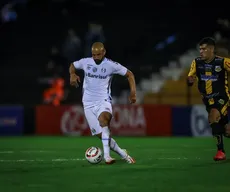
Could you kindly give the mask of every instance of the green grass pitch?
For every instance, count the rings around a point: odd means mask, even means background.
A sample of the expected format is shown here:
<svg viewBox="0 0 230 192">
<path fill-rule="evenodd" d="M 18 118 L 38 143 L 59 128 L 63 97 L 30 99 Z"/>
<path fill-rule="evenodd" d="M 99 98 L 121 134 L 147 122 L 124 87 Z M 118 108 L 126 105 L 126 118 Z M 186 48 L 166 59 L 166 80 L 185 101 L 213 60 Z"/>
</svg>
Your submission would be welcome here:
<svg viewBox="0 0 230 192">
<path fill-rule="evenodd" d="M 126 148 L 129 152 L 138 162 L 134 165 L 130 165 L 120 160 L 118 156 L 113 153 L 111 155 L 119 160 L 114 165 L 106 165 L 103 163 L 96 165 L 89 164 L 84 158 L 84 153 L 87 148 L 91 146 L 97 146 L 101 147 L 101 143 L 97 138 L 91 137 L 0 137 L 0 192 L 84 192 L 101 191 L 118 192 L 122 191 L 127 192 L 170 192 L 174 191 L 179 192 L 230 192 L 230 159 L 222 162 L 214 162 L 212 158 L 216 152 L 215 144 L 215 140 L 211 138 L 182 138 L 130 137 L 119 137 L 115 138 L 121 147 Z M 225 145 L 230 158 L 230 139 L 225 139 Z"/>
</svg>

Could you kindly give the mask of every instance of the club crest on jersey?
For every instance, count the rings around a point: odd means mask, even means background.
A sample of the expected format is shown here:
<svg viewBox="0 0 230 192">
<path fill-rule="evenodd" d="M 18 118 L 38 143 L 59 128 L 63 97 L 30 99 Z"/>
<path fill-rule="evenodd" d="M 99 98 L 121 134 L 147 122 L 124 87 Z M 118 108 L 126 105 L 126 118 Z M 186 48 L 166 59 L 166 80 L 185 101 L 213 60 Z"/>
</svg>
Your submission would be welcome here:
<svg viewBox="0 0 230 192">
<path fill-rule="evenodd" d="M 103 68 L 102 67 L 101 72 L 105 73 L 107 71 L 105 70 L 107 69 Z"/>
<path fill-rule="evenodd" d="M 93 69 L 93 72 L 97 72 L 97 68 L 95 66 Z"/>
<path fill-rule="evenodd" d="M 218 102 L 222 105 L 224 105 L 224 100 L 222 99 L 221 98 Z"/>
<path fill-rule="evenodd" d="M 215 70 L 216 72 L 220 72 L 222 70 L 221 67 L 222 66 L 215 66 Z"/>
</svg>

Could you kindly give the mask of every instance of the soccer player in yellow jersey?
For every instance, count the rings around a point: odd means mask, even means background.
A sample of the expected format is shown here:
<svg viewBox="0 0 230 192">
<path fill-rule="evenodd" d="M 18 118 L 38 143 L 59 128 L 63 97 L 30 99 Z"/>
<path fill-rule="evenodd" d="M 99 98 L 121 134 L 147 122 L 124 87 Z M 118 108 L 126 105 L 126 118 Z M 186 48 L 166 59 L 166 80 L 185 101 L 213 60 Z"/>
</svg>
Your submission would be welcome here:
<svg viewBox="0 0 230 192">
<path fill-rule="evenodd" d="M 212 127 L 212 132 L 213 136 L 217 139 L 217 152 L 213 159 L 216 161 L 225 160 L 226 158 L 224 146 L 223 136 L 229 136 L 228 121 L 229 92 L 228 87 L 228 73 L 230 70 L 230 59 L 224 57 L 220 57 L 215 54 L 215 40 L 209 37 L 205 37 L 200 41 L 199 45 L 200 53 L 200 57 L 195 58 L 192 62 L 191 65 L 187 80 L 188 86 L 192 86 L 195 80 L 198 79 L 198 89 L 202 97 L 202 99 L 208 113 L 208 118 L 211 129 Z"/>
</svg>

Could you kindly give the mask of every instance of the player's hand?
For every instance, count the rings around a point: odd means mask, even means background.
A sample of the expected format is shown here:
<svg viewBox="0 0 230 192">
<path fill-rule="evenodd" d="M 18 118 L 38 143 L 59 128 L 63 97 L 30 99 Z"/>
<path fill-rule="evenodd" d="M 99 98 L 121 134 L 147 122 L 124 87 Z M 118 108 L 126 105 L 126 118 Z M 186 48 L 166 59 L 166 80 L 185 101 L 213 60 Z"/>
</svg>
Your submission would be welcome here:
<svg viewBox="0 0 230 192">
<path fill-rule="evenodd" d="M 70 85 L 75 86 L 79 85 L 77 84 L 80 83 L 80 77 L 79 76 L 75 74 L 71 74 L 70 77 Z"/>
<path fill-rule="evenodd" d="M 188 86 L 192 86 L 195 81 L 195 77 L 191 76 L 188 76 L 187 81 Z"/>
<path fill-rule="evenodd" d="M 130 105 L 131 104 L 136 103 L 136 93 L 135 92 L 131 92 L 129 98 Z"/>
</svg>

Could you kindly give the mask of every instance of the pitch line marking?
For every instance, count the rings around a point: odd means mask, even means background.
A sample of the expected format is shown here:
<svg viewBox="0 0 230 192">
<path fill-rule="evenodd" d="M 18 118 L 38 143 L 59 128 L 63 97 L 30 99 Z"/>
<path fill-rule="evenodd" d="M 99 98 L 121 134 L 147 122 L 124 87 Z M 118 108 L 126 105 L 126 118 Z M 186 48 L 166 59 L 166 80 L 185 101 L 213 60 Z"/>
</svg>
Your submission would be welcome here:
<svg viewBox="0 0 230 192">
<path fill-rule="evenodd" d="M 85 161 L 85 159 L 83 158 L 76 158 L 66 159 L 62 158 L 59 158 L 55 159 L 46 160 L 42 159 L 13 159 L 15 160 L 11 159 L 12 160 L 8 159 L 0 159 L 0 162 L 62 162 L 77 161 Z"/>
<path fill-rule="evenodd" d="M 194 160 L 199 160 L 202 158 L 197 157 L 193 158 L 181 157 L 172 157 L 166 158 L 168 157 L 164 158 L 156 158 L 159 160 L 189 160 L 196 159 Z"/>
<path fill-rule="evenodd" d="M 14 151 L 11 150 L 7 151 L 0 151 L 0 154 L 5 154 L 20 153 L 53 153 L 58 151 L 54 151 L 42 150 L 26 150 Z"/>
</svg>

